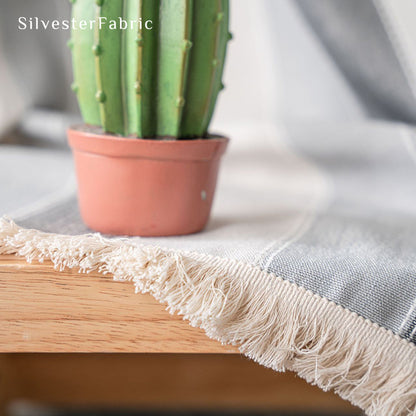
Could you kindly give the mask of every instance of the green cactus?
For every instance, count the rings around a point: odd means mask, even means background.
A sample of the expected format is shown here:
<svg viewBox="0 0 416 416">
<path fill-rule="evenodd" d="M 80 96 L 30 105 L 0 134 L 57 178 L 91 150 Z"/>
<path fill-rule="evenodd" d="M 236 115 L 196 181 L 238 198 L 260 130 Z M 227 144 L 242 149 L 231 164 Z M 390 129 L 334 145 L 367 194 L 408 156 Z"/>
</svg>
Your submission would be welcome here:
<svg viewBox="0 0 416 416">
<path fill-rule="evenodd" d="M 115 31 L 107 24 L 100 29 L 98 23 L 89 30 L 73 30 L 70 44 L 73 52 L 74 82 L 73 88 L 77 95 L 81 111 L 86 124 L 100 126 L 107 132 L 120 135 L 147 138 L 164 137 L 183 138 L 206 137 L 219 92 L 223 88 L 222 76 L 228 40 L 232 37 L 228 33 L 229 11 L 229 0 L 70 0 L 73 4 L 73 17 L 75 21 L 100 19 L 107 22 L 121 18 L 128 22 L 153 20 L 153 30 L 135 27 L 124 30 L 118 27 Z"/>
</svg>

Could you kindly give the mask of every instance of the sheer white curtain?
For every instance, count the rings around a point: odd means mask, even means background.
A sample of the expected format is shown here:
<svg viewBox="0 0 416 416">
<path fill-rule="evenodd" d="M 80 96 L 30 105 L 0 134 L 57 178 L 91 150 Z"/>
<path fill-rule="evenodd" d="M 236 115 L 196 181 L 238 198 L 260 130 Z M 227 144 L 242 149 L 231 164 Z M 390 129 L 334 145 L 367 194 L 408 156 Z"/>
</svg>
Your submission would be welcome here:
<svg viewBox="0 0 416 416">
<path fill-rule="evenodd" d="M 231 27 L 235 38 L 230 44 L 225 76 L 225 82 L 227 89 L 220 98 L 215 120 L 219 122 L 229 121 L 250 120 L 254 122 L 268 122 L 277 123 L 287 119 L 307 120 L 312 119 L 356 119 L 364 116 L 364 112 L 359 101 L 343 75 L 308 24 L 293 0 L 233 0 Z"/>
<path fill-rule="evenodd" d="M 416 123 L 416 112 L 410 109 L 416 105 L 416 2 L 412 0 L 232 0 L 232 29 L 236 37 L 230 46 L 225 78 L 228 89 L 220 99 L 216 120 L 242 120 L 282 122 L 287 120 L 348 122 L 364 120 L 370 118 L 387 118 Z"/>
<path fill-rule="evenodd" d="M 14 76 L 11 68 L 7 59 L 4 57 L 5 53 L 2 46 L 1 37 L 0 35 L 0 113 L 0 139 L 4 132 L 6 132 L 14 126 L 19 120 L 27 104 L 23 98 L 22 93 Z"/>
<path fill-rule="evenodd" d="M 70 90 L 72 79 L 70 53 L 66 43 L 70 36 L 70 32 L 58 31 L 22 31 L 18 29 L 18 19 L 22 16 L 29 18 L 37 17 L 50 20 L 67 18 L 71 15 L 69 2 L 56 0 L 38 0 L 34 1 L 20 0 L 1 0 L 0 5 L 0 138 L 12 126 L 20 122 L 25 123 L 27 117 L 32 125 L 33 118 L 45 111 L 50 111 L 60 117 L 57 112 L 76 112 L 75 98 Z M 44 128 L 48 127 L 47 123 L 40 121 Z M 52 124 L 59 125 L 55 120 Z M 35 114 L 31 111 L 36 108 Z"/>
</svg>

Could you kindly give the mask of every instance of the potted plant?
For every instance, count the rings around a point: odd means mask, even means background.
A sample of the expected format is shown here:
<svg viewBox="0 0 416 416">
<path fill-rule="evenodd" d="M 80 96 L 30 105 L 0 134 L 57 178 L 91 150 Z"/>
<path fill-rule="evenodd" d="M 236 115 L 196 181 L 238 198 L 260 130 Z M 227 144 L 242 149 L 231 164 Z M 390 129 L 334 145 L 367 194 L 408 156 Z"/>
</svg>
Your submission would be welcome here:
<svg viewBox="0 0 416 416">
<path fill-rule="evenodd" d="M 222 77 L 229 33 L 229 0 L 73 0 L 73 21 L 79 25 L 73 28 L 70 44 L 73 53 L 74 87 L 85 124 L 68 130 L 69 142 L 74 154 L 78 182 L 80 211 L 84 221 L 91 229 L 107 234 L 151 236 L 181 235 L 197 232 L 204 228 L 208 220 L 214 195 L 220 159 L 227 146 L 228 138 L 208 135 L 208 127 L 213 114 L 218 94 L 223 87 Z"/>
</svg>

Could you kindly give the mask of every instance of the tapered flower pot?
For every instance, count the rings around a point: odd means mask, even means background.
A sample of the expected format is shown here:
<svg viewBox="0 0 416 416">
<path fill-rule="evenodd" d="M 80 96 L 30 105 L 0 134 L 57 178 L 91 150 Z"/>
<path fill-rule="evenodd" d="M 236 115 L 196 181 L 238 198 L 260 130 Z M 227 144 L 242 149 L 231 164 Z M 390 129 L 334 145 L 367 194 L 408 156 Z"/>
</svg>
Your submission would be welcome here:
<svg viewBox="0 0 416 416">
<path fill-rule="evenodd" d="M 78 191 L 80 211 L 85 224 L 91 229 L 105 234 L 137 236 L 166 236 L 190 234 L 200 231 L 205 227 L 209 218 L 215 191 L 220 160 L 227 147 L 228 139 L 220 137 L 191 140 L 160 140 L 125 138 L 104 134 L 96 134 L 86 127 L 81 127 L 68 130 L 69 143 L 73 151 L 78 182 Z"/>
</svg>

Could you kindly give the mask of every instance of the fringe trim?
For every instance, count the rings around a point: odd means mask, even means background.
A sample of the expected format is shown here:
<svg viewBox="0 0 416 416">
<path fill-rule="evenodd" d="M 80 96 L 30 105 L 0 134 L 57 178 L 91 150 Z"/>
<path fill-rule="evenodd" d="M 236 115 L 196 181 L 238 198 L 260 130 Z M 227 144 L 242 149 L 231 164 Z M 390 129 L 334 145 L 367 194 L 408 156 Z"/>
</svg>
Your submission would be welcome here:
<svg viewBox="0 0 416 416">
<path fill-rule="evenodd" d="M 169 312 L 180 314 L 194 326 L 204 329 L 208 336 L 223 343 L 238 346 L 242 353 L 261 364 L 277 371 L 292 370 L 309 382 L 325 390 L 333 390 L 343 398 L 360 407 L 370 416 L 416 416 L 416 347 L 389 331 L 328 300 L 292 283 L 243 263 L 194 253 L 183 253 L 146 246 L 139 246 L 126 239 L 108 240 L 99 235 L 71 236 L 54 235 L 21 228 L 8 219 L 0 219 L 0 254 L 14 254 L 25 257 L 28 262 L 50 260 L 54 263 L 56 269 L 77 268 L 83 273 L 98 271 L 103 274 L 112 274 L 115 281 L 133 281 L 137 293 L 150 293 L 159 301 L 167 304 Z"/>
</svg>

